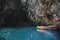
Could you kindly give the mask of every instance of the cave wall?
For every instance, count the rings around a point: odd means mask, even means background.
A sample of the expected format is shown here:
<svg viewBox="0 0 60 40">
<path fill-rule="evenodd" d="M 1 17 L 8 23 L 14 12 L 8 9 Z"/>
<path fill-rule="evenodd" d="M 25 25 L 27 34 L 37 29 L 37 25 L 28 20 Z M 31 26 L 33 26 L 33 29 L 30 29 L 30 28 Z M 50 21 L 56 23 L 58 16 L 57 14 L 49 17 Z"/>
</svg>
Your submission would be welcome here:
<svg viewBox="0 0 60 40">
<path fill-rule="evenodd" d="M 46 13 L 49 14 L 53 14 L 53 13 L 57 14 L 57 15 L 60 19 L 60 4 L 59 0 L 44 0 L 46 1 L 42 0 L 0 0 L 0 25 L 5 25 L 3 26 L 8 25 L 10 26 L 11 24 L 12 26 L 16 25 L 20 26 L 25 25 L 33 25 L 33 24 L 37 25 L 40 24 L 38 25 L 42 24 L 46 24 L 48 22 L 44 19 L 46 15 Z M 40 21 L 41 20 L 43 21 Z"/>
<path fill-rule="evenodd" d="M 32 23 L 28 22 L 27 16 L 27 12 L 26 8 L 27 10 L 26 5 L 22 4 L 24 3 L 20 1 L 22 0 L 0 0 L 0 8 L 1 6 L 0 11 L 0 25 L 3 26 L 23 26 L 32 25 L 30 24 Z"/>
<path fill-rule="evenodd" d="M 28 3 L 28 15 L 31 20 L 37 25 L 37 24 L 40 25 L 40 24 L 43 25 L 48 23 L 47 19 L 46 21 L 47 15 L 48 14 L 52 14 L 50 15 L 56 14 L 56 16 L 59 20 L 60 18 L 60 9 L 59 11 L 60 7 L 60 3 L 59 0 L 28 0 L 27 5 Z M 52 16 L 51 15 L 51 17 L 52 17 Z"/>
</svg>

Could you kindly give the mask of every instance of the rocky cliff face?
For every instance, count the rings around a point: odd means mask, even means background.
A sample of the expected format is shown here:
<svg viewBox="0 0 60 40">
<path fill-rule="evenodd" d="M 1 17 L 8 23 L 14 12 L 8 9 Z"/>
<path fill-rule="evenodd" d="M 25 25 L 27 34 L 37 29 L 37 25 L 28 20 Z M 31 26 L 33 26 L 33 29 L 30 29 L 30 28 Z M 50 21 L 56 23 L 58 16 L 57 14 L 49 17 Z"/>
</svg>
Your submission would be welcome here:
<svg viewBox="0 0 60 40">
<path fill-rule="evenodd" d="M 59 9 L 60 9 L 60 7 L 59 7 L 60 3 L 59 0 L 28 0 L 28 3 L 27 4 L 28 4 L 28 11 L 29 11 L 29 14 L 28 15 L 29 15 L 30 19 L 36 24 L 39 24 L 39 25 L 42 24 L 43 25 L 43 24 L 47 24 L 48 22 L 46 19 L 47 18 L 47 15 L 50 15 L 50 14 L 53 15 L 53 14 L 56 14 L 56 17 L 58 17 L 60 13 L 60 10 Z M 48 16 L 52 18 L 52 16 Z M 42 23 L 41 23 L 42 22 Z M 40 24 L 39 24 L 40 23 Z"/>
<path fill-rule="evenodd" d="M 21 25 L 32 25 L 33 23 L 35 23 L 35 25 L 38 25 L 38 24 L 40 25 L 40 24 L 46 24 L 47 23 L 46 17 L 47 17 L 47 14 L 57 14 L 58 17 L 60 18 L 59 16 L 60 16 L 60 3 L 59 0 L 0 0 L 0 25 L 18 25 L 18 26 L 21 26 Z M 32 23 L 32 24 L 31 24 Z"/>
</svg>

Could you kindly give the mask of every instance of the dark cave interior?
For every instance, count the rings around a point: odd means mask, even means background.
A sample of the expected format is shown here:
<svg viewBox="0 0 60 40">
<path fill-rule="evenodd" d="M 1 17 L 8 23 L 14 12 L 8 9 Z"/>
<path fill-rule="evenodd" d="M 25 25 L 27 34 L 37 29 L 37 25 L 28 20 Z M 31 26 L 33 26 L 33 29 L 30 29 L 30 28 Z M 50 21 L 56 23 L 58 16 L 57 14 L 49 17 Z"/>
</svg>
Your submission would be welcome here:
<svg viewBox="0 0 60 40">
<path fill-rule="evenodd" d="M 10 1 L 6 0 L 0 0 L 0 25 L 3 26 L 29 26 L 33 25 L 33 22 L 30 20 L 29 22 L 27 16 L 27 10 L 26 12 L 27 9 L 25 4 L 25 6 L 22 6 L 20 0 L 9 0 Z M 13 6 L 11 6 L 11 4 L 15 5 Z M 25 7 L 24 9 L 22 8 Z M 25 8 L 26 10 L 24 11 Z M 10 2 L 12 1 L 12 3 Z M 7 5 L 7 3 L 8 3 L 8 4 Z M 14 8 L 14 9 L 13 10 L 13 8 Z"/>
</svg>

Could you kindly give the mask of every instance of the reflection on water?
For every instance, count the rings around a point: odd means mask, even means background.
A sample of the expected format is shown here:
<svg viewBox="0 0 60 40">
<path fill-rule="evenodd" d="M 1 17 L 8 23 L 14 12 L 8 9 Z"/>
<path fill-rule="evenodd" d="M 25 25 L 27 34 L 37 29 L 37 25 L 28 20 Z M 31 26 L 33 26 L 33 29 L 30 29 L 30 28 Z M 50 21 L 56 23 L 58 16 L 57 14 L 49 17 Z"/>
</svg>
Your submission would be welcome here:
<svg viewBox="0 0 60 40">
<path fill-rule="evenodd" d="M 37 32 L 36 28 L 34 27 L 26 27 L 24 28 L 2 28 L 0 31 L 0 36 L 5 38 L 5 40 L 57 40 L 56 37 L 56 36 L 53 32 L 49 30 L 50 31 L 45 30 L 45 32 Z"/>
</svg>

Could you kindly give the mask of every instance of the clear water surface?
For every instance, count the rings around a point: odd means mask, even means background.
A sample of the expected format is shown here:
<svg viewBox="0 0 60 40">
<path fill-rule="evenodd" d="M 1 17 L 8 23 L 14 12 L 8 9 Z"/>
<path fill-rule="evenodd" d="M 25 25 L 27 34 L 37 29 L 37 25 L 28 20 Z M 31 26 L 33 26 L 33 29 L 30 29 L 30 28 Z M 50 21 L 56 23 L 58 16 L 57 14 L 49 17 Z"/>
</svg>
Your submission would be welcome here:
<svg viewBox="0 0 60 40">
<path fill-rule="evenodd" d="M 22 27 L 18 28 L 4 28 L 0 29 L 0 40 L 57 40 L 56 36 L 54 32 L 45 30 L 45 32 L 37 32 L 37 28 L 32 26 L 33 27 L 24 27 L 20 28 Z"/>
</svg>

